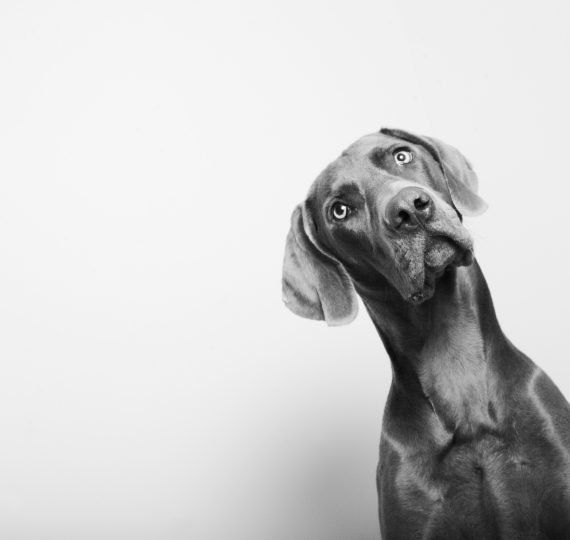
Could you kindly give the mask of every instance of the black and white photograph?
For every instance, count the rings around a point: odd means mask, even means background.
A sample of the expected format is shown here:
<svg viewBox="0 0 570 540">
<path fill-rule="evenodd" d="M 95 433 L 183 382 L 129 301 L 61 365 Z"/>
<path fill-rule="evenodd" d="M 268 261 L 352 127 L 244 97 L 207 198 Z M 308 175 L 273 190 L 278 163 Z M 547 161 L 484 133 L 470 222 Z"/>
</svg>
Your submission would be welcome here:
<svg viewBox="0 0 570 540">
<path fill-rule="evenodd" d="M 4 2 L 0 7 L 0 534 L 1 540 L 570 540 L 570 173 L 570 5 L 566 2 L 339 1 L 53 1 Z"/>
</svg>

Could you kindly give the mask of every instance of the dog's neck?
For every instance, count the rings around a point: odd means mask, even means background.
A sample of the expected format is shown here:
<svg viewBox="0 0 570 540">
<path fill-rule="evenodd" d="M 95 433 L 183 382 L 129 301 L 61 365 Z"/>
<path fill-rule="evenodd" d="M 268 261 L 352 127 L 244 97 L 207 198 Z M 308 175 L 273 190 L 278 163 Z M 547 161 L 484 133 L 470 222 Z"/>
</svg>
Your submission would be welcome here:
<svg viewBox="0 0 570 540">
<path fill-rule="evenodd" d="M 371 288 L 354 283 L 382 339 L 393 365 L 393 384 L 397 392 L 408 400 L 416 398 L 427 403 L 440 418 L 448 430 L 455 431 L 462 425 L 469 430 L 485 425 L 496 415 L 495 396 L 498 390 L 489 386 L 494 379 L 488 371 L 494 369 L 496 351 L 508 343 L 498 324 L 490 294 L 479 266 L 475 261 L 470 267 L 451 268 L 437 283 L 434 296 L 419 306 L 405 301 L 393 287 Z"/>
</svg>

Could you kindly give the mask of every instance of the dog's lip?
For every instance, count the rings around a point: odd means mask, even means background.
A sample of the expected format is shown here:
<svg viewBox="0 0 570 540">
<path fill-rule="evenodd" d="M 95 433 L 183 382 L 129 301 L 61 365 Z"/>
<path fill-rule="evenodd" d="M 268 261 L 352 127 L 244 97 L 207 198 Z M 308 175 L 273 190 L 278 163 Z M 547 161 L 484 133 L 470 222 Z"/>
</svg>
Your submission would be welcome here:
<svg viewBox="0 0 570 540">
<path fill-rule="evenodd" d="M 468 241 L 458 242 L 451 238 L 438 235 L 433 237 L 431 242 L 428 243 L 426 250 L 430 249 L 436 243 L 437 239 L 441 239 L 441 241 L 451 246 L 454 250 L 442 261 L 436 265 L 430 265 L 426 259 L 426 270 L 436 275 L 436 277 L 440 277 L 446 269 L 451 266 L 469 266 L 473 261 L 473 245 L 469 236 Z"/>
<path fill-rule="evenodd" d="M 430 299 L 435 291 L 435 284 L 436 278 L 434 274 L 430 275 L 426 274 L 425 279 L 423 286 L 419 289 L 411 293 L 407 300 L 414 304 L 420 304 L 426 300 Z"/>
<path fill-rule="evenodd" d="M 426 267 L 424 274 L 424 282 L 422 287 L 412 292 L 408 297 L 408 301 L 414 304 L 418 305 L 431 298 L 435 292 L 436 281 L 452 266 L 449 265 L 435 272 Z"/>
<path fill-rule="evenodd" d="M 439 221 L 432 226 L 425 229 L 432 244 L 439 239 L 443 241 L 447 241 L 456 245 L 460 250 L 471 251 L 473 250 L 473 241 L 471 236 L 465 227 L 462 225 L 457 226 L 446 222 Z"/>
<path fill-rule="evenodd" d="M 420 304 L 432 297 L 435 292 L 436 280 L 444 274 L 447 268 L 454 266 L 468 266 L 473 260 L 473 241 L 470 234 L 455 214 L 444 207 L 436 207 L 432 218 L 423 223 L 421 228 L 414 231 L 405 242 L 407 249 L 402 249 L 404 256 L 397 257 L 397 264 L 404 277 L 401 290 L 403 298 L 414 304 Z"/>
<path fill-rule="evenodd" d="M 460 236 L 457 240 L 446 235 L 437 234 L 430 237 L 426 250 L 431 248 L 439 241 L 454 249 L 442 260 L 437 265 L 431 265 L 426 261 L 424 265 L 423 282 L 421 286 L 414 289 L 408 296 L 408 301 L 414 304 L 418 305 L 429 299 L 434 295 L 437 281 L 440 278 L 452 267 L 464 266 L 468 266 L 474 261 L 473 252 L 473 246 L 471 238 L 468 234 Z"/>
</svg>

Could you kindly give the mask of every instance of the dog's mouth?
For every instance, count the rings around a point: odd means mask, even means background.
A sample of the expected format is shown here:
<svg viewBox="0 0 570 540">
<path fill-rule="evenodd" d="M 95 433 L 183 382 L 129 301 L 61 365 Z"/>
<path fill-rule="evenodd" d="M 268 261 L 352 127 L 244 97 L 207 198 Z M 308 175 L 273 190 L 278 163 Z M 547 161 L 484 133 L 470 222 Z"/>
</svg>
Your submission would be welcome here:
<svg viewBox="0 0 570 540">
<path fill-rule="evenodd" d="M 470 265 L 473 261 L 473 243 L 470 235 L 462 225 L 446 222 L 435 222 L 434 226 L 420 230 L 402 244 L 397 252 L 400 256 L 396 258 L 396 265 L 398 269 L 399 281 L 398 287 L 404 299 L 414 304 L 420 304 L 434 296 L 437 281 L 451 268 Z"/>
<path fill-rule="evenodd" d="M 418 304 L 432 297 L 435 292 L 437 279 L 441 278 L 451 267 L 468 266 L 473 262 L 473 256 L 472 247 L 458 245 L 449 239 L 444 237 L 434 237 L 427 240 L 424 258 L 424 279 L 423 283 L 409 294 L 408 300 L 414 304 Z"/>
</svg>

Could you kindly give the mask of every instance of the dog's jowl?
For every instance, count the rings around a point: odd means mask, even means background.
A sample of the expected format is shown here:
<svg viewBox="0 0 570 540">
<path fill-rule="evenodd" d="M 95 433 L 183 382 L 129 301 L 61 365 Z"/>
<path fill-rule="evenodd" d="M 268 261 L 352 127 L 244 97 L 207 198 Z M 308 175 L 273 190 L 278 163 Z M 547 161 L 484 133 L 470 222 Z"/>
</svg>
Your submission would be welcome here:
<svg viewBox="0 0 570 540">
<path fill-rule="evenodd" d="M 477 175 L 465 157 L 454 148 L 435 139 L 386 128 L 358 140 L 324 170 L 310 188 L 307 199 L 294 210 L 286 243 L 283 273 L 283 296 L 288 309 L 301 316 L 337 325 L 349 323 L 357 314 L 356 294 L 360 295 L 392 362 L 393 379 L 384 414 L 377 479 L 382 539 L 570 539 L 570 406 L 550 378 L 505 337 L 497 321 L 488 287 L 473 254 L 473 240 L 462 223 L 462 217 L 479 215 L 487 206 L 479 196 Z"/>
</svg>

